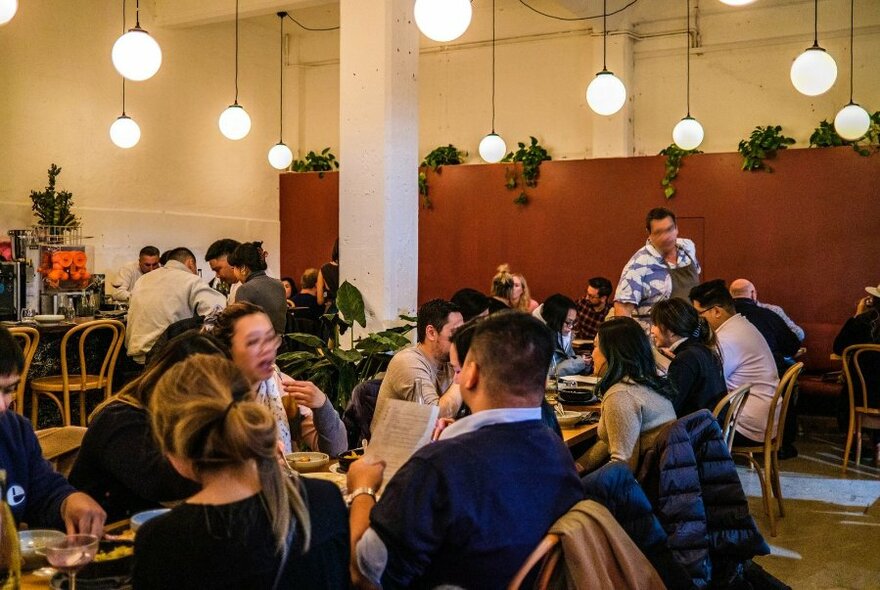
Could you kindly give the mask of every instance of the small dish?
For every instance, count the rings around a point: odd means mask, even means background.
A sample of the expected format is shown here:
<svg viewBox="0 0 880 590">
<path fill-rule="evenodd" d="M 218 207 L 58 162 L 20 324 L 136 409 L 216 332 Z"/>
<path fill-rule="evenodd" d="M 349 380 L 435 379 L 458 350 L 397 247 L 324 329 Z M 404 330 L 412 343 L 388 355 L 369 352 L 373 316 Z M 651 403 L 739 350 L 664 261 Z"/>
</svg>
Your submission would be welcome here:
<svg viewBox="0 0 880 590">
<path fill-rule="evenodd" d="M 133 531 L 137 531 L 144 523 L 156 517 L 171 511 L 167 508 L 161 508 L 152 510 L 140 512 L 133 515 L 130 520 L 130 526 Z"/>
<path fill-rule="evenodd" d="M 577 422 L 581 419 L 583 414 L 580 412 L 570 411 L 566 410 L 563 414 L 557 414 L 556 417 L 560 427 L 565 428 L 569 428 L 574 427 Z"/>
<path fill-rule="evenodd" d="M 355 461 L 363 456 L 365 452 L 365 448 L 361 447 L 359 448 L 347 450 L 337 456 L 340 472 L 347 473 L 349 466 Z"/>
<path fill-rule="evenodd" d="M 44 547 L 48 542 L 62 539 L 66 536 L 63 532 L 54 530 L 33 529 L 19 532 L 19 537 L 22 561 L 22 569 L 27 570 L 31 570 L 48 566 L 48 562 L 42 552 Z"/>
<path fill-rule="evenodd" d="M 312 452 L 296 452 L 285 455 L 285 459 L 292 468 L 303 473 L 316 471 L 325 467 L 329 462 L 329 457 L 326 453 Z"/>
</svg>

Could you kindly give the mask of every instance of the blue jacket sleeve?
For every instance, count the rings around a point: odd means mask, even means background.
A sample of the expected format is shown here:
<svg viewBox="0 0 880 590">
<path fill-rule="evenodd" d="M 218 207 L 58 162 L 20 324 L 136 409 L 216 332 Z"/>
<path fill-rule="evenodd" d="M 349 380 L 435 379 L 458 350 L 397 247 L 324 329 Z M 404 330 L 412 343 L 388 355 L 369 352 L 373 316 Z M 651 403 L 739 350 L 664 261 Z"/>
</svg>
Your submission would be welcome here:
<svg viewBox="0 0 880 590">
<path fill-rule="evenodd" d="M 29 472 L 27 494 L 27 505 L 23 520 L 32 528 L 46 527 L 50 528 L 63 529 L 64 525 L 61 515 L 61 505 L 68 496 L 76 491 L 61 474 L 55 472 L 50 463 L 43 458 L 41 448 L 31 426 L 22 419 L 22 438 L 25 446 L 24 450 Z"/>
</svg>

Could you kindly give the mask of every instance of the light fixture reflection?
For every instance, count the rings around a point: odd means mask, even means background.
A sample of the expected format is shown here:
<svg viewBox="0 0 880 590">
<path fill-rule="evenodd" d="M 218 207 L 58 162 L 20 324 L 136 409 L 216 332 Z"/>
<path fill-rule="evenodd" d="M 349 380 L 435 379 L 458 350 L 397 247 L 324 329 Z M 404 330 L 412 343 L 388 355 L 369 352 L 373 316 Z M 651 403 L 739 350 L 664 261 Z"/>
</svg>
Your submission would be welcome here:
<svg viewBox="0 0 880 590">
<path fill-rule="evenodd" d="M 458 38 L 467 30 L 472 18 L 472 8 L 470 0 L 416 0 L 414 7 L 414 18 L 419 29 L 426 37 L 439 42 L 447 42 Z"/>
</svg>

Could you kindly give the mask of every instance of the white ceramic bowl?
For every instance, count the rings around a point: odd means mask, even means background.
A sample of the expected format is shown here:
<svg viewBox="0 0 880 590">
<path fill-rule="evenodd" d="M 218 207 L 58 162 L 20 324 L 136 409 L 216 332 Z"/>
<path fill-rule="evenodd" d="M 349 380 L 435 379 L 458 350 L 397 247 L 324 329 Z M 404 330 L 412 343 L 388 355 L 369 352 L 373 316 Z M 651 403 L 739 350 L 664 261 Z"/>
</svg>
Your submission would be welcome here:
<svg viewBox="0 0 880 590">
<path fill-rule="evenodd" d="M 140 512 L 133 515 L 130 520 L 130 528 L 136 532 L 143 524 L 152 519 L 166 513 L 171 511 L 167 508 L 161 508 L 152 510 Z"/>
<path fill-rule="evenodd" d="M 48 542 L 62 539 L 66 536 L 64 532 L 53 530 L 34 529 L 18 532 L 21 550 L 22 564 L 22 569 L 31 570 L 48 566 L 45 556 L 40 553 Z"/>
<path fill-rule="evenodd" d="M 33 320 L 38 323 L 43 324 L 59 323 L 65 319 L 65 316 L 61 315 L 33 315 Z"/>
<path fill-rule="evenodd" d="M 580 412 L 572 411 L 566 411 L 562 414 L 555 414 L 560 427 L 567 428 L 573 427 L 582 417 L 584 415 Z"/>
<path fill-rule="evenodd" d="M 296 452 L 285 455 L 285 459 L 292 468 L 300 472 L 310 472 L 319 470 L 327 466 L 329 462 L 329 457 L 326 453 L 312 452 Z"/>
</svg>

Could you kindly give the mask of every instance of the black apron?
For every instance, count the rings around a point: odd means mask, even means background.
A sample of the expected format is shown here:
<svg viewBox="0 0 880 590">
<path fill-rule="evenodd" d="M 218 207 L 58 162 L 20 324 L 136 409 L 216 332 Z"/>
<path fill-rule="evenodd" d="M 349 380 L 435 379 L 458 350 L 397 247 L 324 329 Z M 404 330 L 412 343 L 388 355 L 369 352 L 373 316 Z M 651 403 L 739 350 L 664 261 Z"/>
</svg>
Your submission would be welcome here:
<svg viewBox="0 0 880 590">
<path fill-rule="evenodd" d="M 694 263 L 692 262 L 686 266 L 668 269 L 672 284 L 672 290 L 669 298 L 681 298 L 687 301 L 689 300 L 689 294 L 691 289 L 700 283 L 699 274 Z"/>
</svg>

